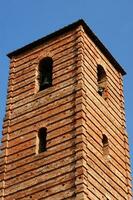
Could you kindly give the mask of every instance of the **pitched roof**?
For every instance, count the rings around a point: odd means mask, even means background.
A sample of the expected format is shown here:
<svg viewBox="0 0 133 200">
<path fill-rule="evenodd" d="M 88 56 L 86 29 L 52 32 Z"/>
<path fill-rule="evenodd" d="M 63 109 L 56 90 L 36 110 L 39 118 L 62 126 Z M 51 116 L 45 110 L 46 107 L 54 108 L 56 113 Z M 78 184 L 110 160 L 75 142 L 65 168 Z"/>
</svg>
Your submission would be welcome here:
<svg viewBox="0 0 133 200">
<path fill-rule="evenodd" d="M 84 21 L 84 20 L 81 19 L 67 26 L 63 27 L 63 28 L 52 33 L 46 36 L 31 43 L 25 46 L 7 54 L 8 57 L 11 58 L 14 56 L 19 55 L 21 53 L 25 52 L 25 51 L 37 46 L 38 45 L 42 44 L 42 43 L 47 41 L 52 38 L 56 37 L 65 33 L 71 30 L 76 28 L 81 25 L 82 25 L 85 31 L 88 36 L 107 58 L 110 62 L 115 68 L 117 71 L 121 72 L 122 75 L 125 75 L 126 73 L 122 67 L 111 54 L 98 38 L 92 31 Z"/>
</svg>

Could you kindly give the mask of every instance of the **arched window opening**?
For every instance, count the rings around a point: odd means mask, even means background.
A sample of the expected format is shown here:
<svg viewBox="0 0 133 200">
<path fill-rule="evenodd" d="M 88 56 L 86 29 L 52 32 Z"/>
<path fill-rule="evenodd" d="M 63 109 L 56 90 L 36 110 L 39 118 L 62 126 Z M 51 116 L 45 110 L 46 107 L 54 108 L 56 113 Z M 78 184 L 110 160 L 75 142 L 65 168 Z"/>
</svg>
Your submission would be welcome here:
<svg viewBox="0 0 133 200">
<path fill-rule="evenodd" d="M 106 156 L 109 154 L 109 144 L 107 136 L 104 134 L 103 135 L 102 141 L 103 147 L 103 155 Z"/>
<path fill-rule="evenodd" d="M 39 89 L 40 91 L 45 89 L 51 86 L 52 86 L 52 70 L 53 62 L 52 58 L 48 57 L 47 57 L 43 59 L 42 59 L 39 64 Z"/>
<path fill-rule="evenodd" d="M 98 89 L 98 94 L 101 96 L 105 99 L 107 98 L 107 80 L 106 73 L 104 69 L 101 65 L 98 65 L 97 70 L 97 75 Z"/>
<path fill-rule="evenodd" d="M 47 129 L 45 128 L 40 128 L 38 134 L 38 153 L 39 153 L 43 152 L 47 150 L 46 147 L 47 140 L 46 142 L 47 134 Z"/>
</svg>

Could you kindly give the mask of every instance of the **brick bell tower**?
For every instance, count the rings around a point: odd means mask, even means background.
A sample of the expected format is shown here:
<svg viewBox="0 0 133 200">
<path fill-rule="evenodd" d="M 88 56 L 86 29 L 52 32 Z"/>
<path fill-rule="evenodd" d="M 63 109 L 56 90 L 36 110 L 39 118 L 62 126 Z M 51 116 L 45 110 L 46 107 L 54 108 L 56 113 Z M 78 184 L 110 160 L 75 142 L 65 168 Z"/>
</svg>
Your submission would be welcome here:
<svg viewBox="0 0 133 200">
<path fill-rule="evenodd" d="M 6 113 L 3 125 L 2 152 L 0 162 L 0 199 L 3 200 L 106 200 L 131 200 L 131 185 L 129 155 L 127 134 L 125 128 L 125 121 L 122 76 L 126 73 L 82 19 L 47 36 L 8 54 L 10 61 L 10 69 L 7 100 Z"/>
</svg>

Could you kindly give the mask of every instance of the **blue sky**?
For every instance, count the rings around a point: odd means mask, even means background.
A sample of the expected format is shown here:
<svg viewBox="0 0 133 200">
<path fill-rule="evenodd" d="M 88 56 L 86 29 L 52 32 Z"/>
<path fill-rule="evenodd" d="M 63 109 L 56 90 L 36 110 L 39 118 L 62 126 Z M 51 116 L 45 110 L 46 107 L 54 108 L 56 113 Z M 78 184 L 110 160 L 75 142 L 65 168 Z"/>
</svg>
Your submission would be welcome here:
<svg viewBox="0 0 133 200">
<path fill-rule="evenodd" d="M 133 138 L 132 129 L 133 105 L 132 107 L 133 97 L 132 89 L 133 83 L 133 38 L 132 40 L 133 32 L 133 0 L 100 0 L 38 0 L 24 0 L 20 1 L 16 0 L 0 0 L 0 77 L 0 113 L 1 111 L 0 120 L 0 132 L 2 129 L 2 123 L 5 111 L 5 103 L 7 87 L 8 73 L 9 60 L 6 56 L 7 53 L 23 46 L 52 32 L 79 19 L 79 18 L 83 18 L 89 26 L 96 34 L 116 59 L 124 68 L 128 74 L 124 78 L 124 87 L 127 127 L 129 138 L 131 161 L 133 171 Z"/>
</svg>

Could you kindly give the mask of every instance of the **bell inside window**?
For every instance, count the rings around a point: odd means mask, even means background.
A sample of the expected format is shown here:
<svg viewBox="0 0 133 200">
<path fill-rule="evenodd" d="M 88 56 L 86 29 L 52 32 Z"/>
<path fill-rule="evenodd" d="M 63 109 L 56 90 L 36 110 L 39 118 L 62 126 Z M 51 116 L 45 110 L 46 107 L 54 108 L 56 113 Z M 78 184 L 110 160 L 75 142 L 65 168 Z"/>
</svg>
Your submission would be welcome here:
<svg viewBox="0 0 133 200">
<path fill-rule="evenodd" d="M 104 98 L 105 100 L 107 98 L 106 94 L 107 90 L 107 80 L 106 73 L 104 69 L 101 65 L 98 65 L 97 70 L 97 76 L 98 90 L 98 94 Z"/>
<path fill-rule="evenodd" d="M 52 58 L 48 57 L 46 58 L 45 58 L 40 61 L 39 68 L 39 83 L 40 89 L 39 89 L 40 91 L 45 89 L 51 86 L 52 86 L 52 68 L 53 62 Z"/>
</svg>

